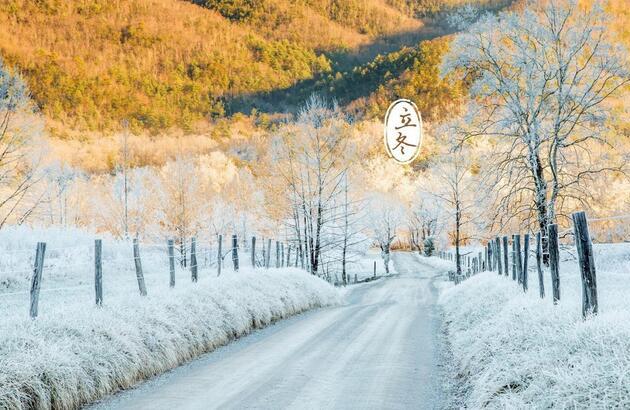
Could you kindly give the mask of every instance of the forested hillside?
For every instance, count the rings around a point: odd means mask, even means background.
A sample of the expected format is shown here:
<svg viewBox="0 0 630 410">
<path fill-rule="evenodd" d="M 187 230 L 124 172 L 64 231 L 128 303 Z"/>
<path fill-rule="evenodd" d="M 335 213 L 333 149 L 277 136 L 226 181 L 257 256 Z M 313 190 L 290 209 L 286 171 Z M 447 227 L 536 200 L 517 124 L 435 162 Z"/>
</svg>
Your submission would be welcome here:
<svg viewBox="0 0 630 410">
<path fill-rule="evenodd" d="M 35 101 L 48 120 L 48 128 L 57 136 L 76 136 L 77 131 L 109 132 L 119 130 L 121 119 L 128 119 L 135 131 L 159 131 L 175 127 L 189 133 L 201 122 L 254 108 L 281 112 L 296 101 L 301 101 L 314 91 L 329 91 L 344 101 L 368 95 L 418 60 L 406 50 L 398 51 L 403 46 L 416 46 L 419 40 L 436 37 L 446 32 L 438 13 L 460 4 L 461 0 L 412 2 L 400 0 L 305 0 L 296 2 L 285 0 L 143 0 L 121 1 L 89 0 L 72 1 L 52 0 L 13 0 L 0 3 L 0 56 L 25 78 Z M 496 0 L 479 0 L 474 3 L 497 4 Z M 377 55 L 394 51 L 392 56 Z M 346 93 L 351 82 L 353 93 Z"/>
<path fill-rule="evenodd" d="M 131 166 L 160 165 L 182 153 L 203 154 L 216 149 L 240 150 L 266 144 L 265 132 L 288 112 L 295 112 L 313 92 L 336 101 L 358 121 L 381 118 L 392 99 L 409 98 L 416 102 L 428 124 L 444 120 L 460 107 L 466 93 L 466 84 L 438 75 L 442 57 L 448 51 L 453 28 L 447 22 L 449 13 L 468 3 L 495 10 L 510 4 L 517 8 L 521 2 L 505 0 L 424 0 L 420 1 L 398 0 L 150 0 L 108 1 L 14 0 L 0 3 L 0 57 L 24 78 L 35 102 L 43 116 L 55 157 L 90 172 L 112 171 L 121 161 L 120 135 L 122 119 L 130 120 Z M 628 16 L 623 0 L 608 2 L 614 28 L 629 45 Z"/>
</svg>

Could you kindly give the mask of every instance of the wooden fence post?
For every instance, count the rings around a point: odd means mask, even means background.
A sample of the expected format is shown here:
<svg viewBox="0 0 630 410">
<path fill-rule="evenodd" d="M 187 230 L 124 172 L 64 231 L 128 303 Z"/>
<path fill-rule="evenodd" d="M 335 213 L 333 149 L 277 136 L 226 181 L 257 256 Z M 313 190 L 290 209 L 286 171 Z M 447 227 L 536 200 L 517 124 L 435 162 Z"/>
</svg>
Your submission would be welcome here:
<svg viewBox="0 0 630 410">
<path fill-rule="evenodd" d="M 496 237 L 495 237 L 494 241 L 496 252 L 497 259 L 496 259 L 498 271 L 498 275 L 501 276 L 503 275 L 502 269 L 501 250 L 500 240 L 498 236 Z"/>
<path fill-rule="evenodd" d="M 222 267 L 223 256 L 222 253 L 222 239 L 223 239 L 221 234 L 219 234 L 218 239 L 218 245 L 217 266 L 217 277 L 219 277 L 221 273 Z"/>
<path fill-rule="evenodd" d="M 256 267 L 256 237 L 254 236 L 252 236 L 251 243 L 251 261 L 252 269 L 255 269 Z"/>
<path fill-rule="evenodd" d="M 102 306 L 103 299 L 102 278 L 102 240 L 96 238 L 95 243 L 95 253 L 94 257 L 95 265 L 95 301 L 97 306 Z"/>
<path fill-rule="evenodd" d="M 477 263 L 477 272 L 481 272 L 482 270 L 482 253 L 480 252 L 478 252 Z"/>
<path fill-rule="evenodd" d="M 285 255 L 284 248 L 284 244 L 283 242 L 279 245 L 281 245 L 281 262 L 280 266 L 283 267 L 284 267 L 284 260 L 285 262 L 284 255 Z"/>
<path fill-rule="evenodd" d="M 488 250 L 488 245 L 487 245 L 483 247 L 483 262 L 484 270 L 490 270 L 490 264 L 488 261 L 488 256 L 490 253 Z"/>
<path fill-rule="evenodd" d="M 38 316 L 38 308 L 39 296 L 41 284 L 43 269 L 46 244 L 42 242 L 37 243 L 35 261 L 30 293 L 30 317 L 34 319 Z"/>
<path fill-rule="evenodd" d="M 509 278 L 508 249 L 508 239 L 507 235 L 502 237 L 503 248 L 504 266 L 505 276 Z"/>
<path fill-rule="evenodd" d="M 494 265 L 497 272 L 497 274 L 502 275 L 501 262 L 501 245 L 498 240 L 500 238 L 496 237 L 490 240 L 492 240 L 492 246 L 494 250 Z"/>
<path fill-rule="evenodd" d="M 170 240 L 167 240 L 167 251 L 169 263 L 169 274 L 170 278 L 169 283 L 169 287 L 171 288 L 175 287 L 175 269 L 174 246 L 174 242 L 172 239 L 168 239 Z"/>
<path fill-rule="evenodd" d="M 291 245 L 288 245 L 287 248 L 286 266 L 286 267 L 290 267 L 290 261 L 291 249 Z"/>
<path fill-rule="evenodd" d="M 280 268 L 280 242 L 278 241 L 276 241 L 276 268 Z"/>
<path fill-rule="evenodd" d="M 265 266 L 268 270 L 271 263 L 271 239 L 267 239 L 267 260 L 265 264 Z"/>
<path fill-rule="evenodd" d="M 487 264 L 488 271 L 493 271 L 494 269 L 493 263 L 492 260 L 492 250 L 490 244 L 488 244 L 487 249 L 487 254 L 488 266 Z"/>
<path fill-rule="evenodd" d="M 192 237 L 194 238 L 191 238 L 190 261 L 191 278 L 192 282 L 197 282 L 198 278 L 198 270 L 196 254 L 196 238 Z"/>
<path fill-rule="evenodd" d="M 512 238 L 512 278 L 515 282 L 517 280 L 516 261 L 516 255 L 515 240 L 515 236 L 513 233 Z"/>
<path fill-rule="evenodd" d="M 524 292 L 527 292 L 528 288 L 528 264 L 529 246 L 530 234 L 524 234 L 523 260 L 522 277 L 522 283 Z"/>
<path fill-rule="evenodd" d="M 376 261 L 373 261 L 373 277 L 376 278 Z"/>
<path fill-rule="evenodd" d="M 135 266 L 136 276 L 138 284 L 139 290 L 142 297 L 147 295 L 146 287 L 144 279 L 140 256 L 138 239 L 134 237 L 133 242 L 133 251 Z"/>
<path fill-rule="evenodd" d="M 233 233 L 232 238 L 232 252 L 233 268 L 236 273 L 239 269 L 238 248 L 238 244 L 237 235 Z"/>
<path fill-rule="evenodd" d="M 560 299 L 560 288 L 559 265 L 559 253 L 558 232 L 558 228 L 557 224 L 552 224 L 548 226 L 548 238 L 550 270 L 552 282 L 553 303 L 556 304 Z"/>
<path fill-rule="evenodd" d="M 522 262 L 521 235 L 517 233 L 514 237 L 515 243 L 514 248 L 515 246 L 515 253 L 516 257 L 515 259 L 517 275 L 517 281 L 519 285 L 522 284 L 523 268 Z"/>
<path fill-rule="evenodd" d="M 542 299 L 545 295 L 544 286 L 544 282 L 542 266 L 542 236 L 540 231 L 536 235 L 537 242 L 536 253 L 536 259 L 538 276 L 539 286 L 539 294 Z"/>
<path fill-rule="evenodd" d="M 265 268 L 266 266 L 266 254 L 265 243 L 264 236 L 261 241 L 262 255 L 262 262 L 261 267 Z"/>
<path fill-rule="evenodd" d="M 582 314 L 585 319 L 589 315 L 596 315 L 598 312 L 598 302 L 596 278 L 596 270 L 589 230 L 585 212 L 581 211 L 572 214 L 574 227 L 575 241 L 577 249 L 583 289 L 582 296 Z"/>
</svg>

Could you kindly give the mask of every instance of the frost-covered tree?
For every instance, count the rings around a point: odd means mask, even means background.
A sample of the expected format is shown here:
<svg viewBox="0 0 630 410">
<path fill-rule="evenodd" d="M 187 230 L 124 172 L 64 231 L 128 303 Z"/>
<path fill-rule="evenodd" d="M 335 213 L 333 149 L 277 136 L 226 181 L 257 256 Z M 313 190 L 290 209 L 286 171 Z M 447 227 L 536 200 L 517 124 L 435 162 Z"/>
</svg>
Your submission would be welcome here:
<svg viewBox="0 0 630 410">
<path fill-rule="evenodd" d="M 39 179 L 38 170 L 41 154 L 39 137 L 41 132 L 41 125 L 34 113 L 27 88 L 20 76 L 11 72 L 0 57 L 0 228 L 8 222 L 21 223 L 30 216 L 43 197 L 42 193 L 34 193 L 32 189 Z"/>
<path fill-rule="evenodd" d="M 126 175 L 119 173 L 112 176 L 108 175 L 93 176 L 90 181 L 93 191 L 90 196 L 93 215 L 93 223 L 100 229 L 107 230 L 117 237 L 126 238 L 128 233 L 133 235 L 143 236 L 146 232 L 148 224 L 155 215 L 152 211 L 154 197 L 159 184 L 155 171 L 150 167 L 130 169 Z M 127 194 L 125 199 L 125 190 Z"/>
<path fill-rule="evenodd" d="M 335 104 L 329 104 L 319 96 L 312 96 L 298 114 L 295 126 L 287 128 L 276 143 L 276 171 L 286 184 L 288 200 L 288 216 L 287 220 L 298 246 L 298 251 L 307 269 L 313 274 L 320 273 L 322 256 L 336 247 L 339 244 L 330 230 L 338 223 L 340 198 L 344 191 L 343 186 L 344 176 L 348 168 L 349 149 L 347 135 L 348 122 Z"/>
<path fill-rule="evenodd" d="M 478 215 L 477 206 L 479 200 L 477 187 L 479 183 L 473 175 L 473 165 L 470 152 L 465 145 L 450 145 L 450 150 L 439 156 L 433 163 L 430 170 L 434 181 L 431 192 L 442 204 L 452 227 L 449 234 L 451 243 L 455 248 L 455 258 L 457 274 L 462 274 L 460 248 L 471 239 L 470 230 L 473 226 Z"/>
<path fill-rule="evenodd" d="M 349 283 L 348 270 L 348 266 L 352 263 L 356 261 L 358 255 L 364 250 L 367 240 L 364 232 L 364 221 L 365 213 L 362 209 L 365 202 L 357 192 L 351 188 L 351 184 L 349 175 L 349 169 L 344 173 L 342 182 L 341 193 L 335 199 L 332 212 L 331 225 L 329 232 L 329 240 L 331 244 L 331 250 L 329 253 L 328 260 L 334 262 L 333 267 L 339 266 L 339 270 L 335 269 L 331 272 L 341 271 L 341 280 L 344 285 Z"/>
<path fill-rule="evenodd" d="M 424 244 L 427 238 L 433 237 L 439 234 L 440 226 L 441 228 L 443 213 L 442 206 L 436 198 L 426 192 L 422 189 L 417 192 L 409 210 L 408 222 L 409 236 L 412 248 L 419 252 L 423 251 Z"/>
<path fill-rule="evenodd" d="M 484 16 L 466 32 L 456 38 L 442 68 L 443 74 L 458 73 L 472 78 L 471 96 L 473 100 L 467 118 L 466 138 L 483 136 L 492 138 L 499 142 L 494 164 L 497 219 L 502 223 L 512 216 L 535 217 L 539 229 L 545 233 L 548 225 L 557 221 L 558 205 L 568 198 L 583 202 L 585 179 L 606 171 L 623 171 L 622 164 L 612 164 L 604 158 L 591 156 L 593 143 L 605 142 L 603 130 L 610 112 L 606 100 L 630 81 L 626 51 L 610 37 L 609 20 L 598 1 L 584 10 L 576 1 L 551 0 L 543 3 L 529 2 L 522 13 L 512 12 Z M 525 196 L 530 198 L 531 207 L 523 206 Z M 547 250 L 547 241 L 544 235 L 543 246 Z"/>
<path fill-rule="evenodd" d="M 199 178 L 199 168 L 193 158 L 185 156 L 180 156 L 175 160 L 166 164 L 161 170 L 160 175 L 161 184 L 160 189 L 161 198 L 159 210 L 160 220 L 166 233 L 173 237 L 179 248 L 180 258 L 180 265 L 186 266 L 187 255 L 191 238 L 196 237 L 202 228 L 202 220 L 203 212 L 210 198 L 203 198 L 203 187 Z"/>
<path fill-rule="evenodd" d="M 376 193 L 371 196 L 370 200 L 368 217 L 374 243 L 380 248 L 386 274 L 389 273 L 389 265 L 391 258 L 391 248 L 393 243 L 397 236 L 397 233 L 404 220 L 405 210 L 401 203 L 399 202 L 390 195 L 382 193 Z"/>
<path fill-rule="evenodd" d="M 77 185 L 74 180 L 81 179 L 85 179 L 83 173 L 67 164 L 56 161 L 43 168 L 45 200 L 46 215 L 44 219 L 48 221 L 51 225 L 57 224 L 66 227 L 70 225 L 76 224 L 79 210 L 73 209 L 73 200 L 72 189 Z M 72 217 L 73 213 L 75 217 Z"/>
<path fill-rule="evenodd" d="M 424 255 L 428 257 L 432 256 L 435 250 L 435 246 L 433 237 L 428 237 L 424 240 L 423 247 L 423 251 Z"/>
</svg>

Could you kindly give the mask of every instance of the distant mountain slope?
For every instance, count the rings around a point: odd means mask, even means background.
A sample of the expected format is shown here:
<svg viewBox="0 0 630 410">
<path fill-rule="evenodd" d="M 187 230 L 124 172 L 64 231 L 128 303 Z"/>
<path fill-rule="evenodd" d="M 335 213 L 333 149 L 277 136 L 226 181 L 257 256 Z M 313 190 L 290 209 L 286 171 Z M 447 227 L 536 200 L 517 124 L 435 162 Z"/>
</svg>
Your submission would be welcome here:
<svg viewBox="0 0 630 410">
<path fill-rule="evenodd" d="M 241 93 L 287 86 L 297 80 L 331 68 L 327 59 L 311 50 L 287 41 L 269 41 L 245 27 L 235 26 L 218 14 L 186 2 L 171 0 L 142 0 L 120 1 L 87 0 L 79 1 L 45 0 L 37 1 L 19 0 L 0 4 L 0 54 L 12 65 L 16 66 L 25 76 L 35 99 L 46 115 L 71 127 L 94 129 L 115 128 L 121 118 L 131 118 L 132 124 L 148 128 L 187 127 L 200 118 L 223 115 L 222 98 L 228 93 Z"/>
<path fill-rule="evenodd" d="M 192 2 L 206 8 L 216 11 L 231 21 L 249 26 L 267 38 L 277 40 L 286 39 L 317 50 L 328 50 L 351 47 L 366 41 L 371 37 L 381 35 L 390 35 L 419 28 L 421 23 L 397 9 L 392 7 L 385 0 L 300 0 L 296 1 L 286 0 L 189 0 Z"/>
<path fill-rule="evenodd" d="M 249 113 L 253 111 L 272 113 L 291 111 L 313 92 L 327 94 L 361 116 L 381 116 L 391 98 L 403 97 L 416 99 L 429 118 L 446 114 L 460 93 L 459 85 L 448 85 L 437 77 L 437 65 L 449 42 L 441 38 L 452 31 L 444 23 L 444 12 L 469 3 L 495 8 L 509 4 L 509 0 L 129 0 L 12 0 L 0 2 L 0 56 L 26 78 L 34 99 L 48 119 L 49 127 L 56 136 L 83 136 L 87 130 L 106 134 L 118 129 L 122 119 L 129 119 L 134 129 L 156 132 L 177 128 L 187 133 L 202 129 L 207 121 L 240 112 Z M 623 0 L 611 0 L 616 19 L 628 19 Z M 628 38 L 626 26 L 617 23 L 616 28 Z"/>
<path fill-rule="evenodd" d="M 224 115 L 224 101 L 232 96 L 258 93 L 291 86 L 297 82 L 331 70 L 331 61 L 323 52 L 338 53 L 369 43 L 375 34 L 417 29 L 421 24 L 379 1 L 359 2 L 352 0 L 337 0 L 328 2 L 340 6 L 332 9 L 323 1 L 249 0 L 244 2 L 264 5 L 263 10 L 251 18 L 238 21 L 224 17 L 225 10 L 212 10 L 187 1 L 169 0 L 132 0 L 128 1 L 90 0 L 13 0 L 0 3 L 0 56 L 24 75 L 36 101 L 46 115 L 61 129 L 105 130 L 118 128 L 121 119 L 128 117 L 135 128 L 162 129 L 173 127 L 189 129 L 199 120 Z M 355 12 L 345 4 L 371 4 L 367 13 Z"/>
</svg>

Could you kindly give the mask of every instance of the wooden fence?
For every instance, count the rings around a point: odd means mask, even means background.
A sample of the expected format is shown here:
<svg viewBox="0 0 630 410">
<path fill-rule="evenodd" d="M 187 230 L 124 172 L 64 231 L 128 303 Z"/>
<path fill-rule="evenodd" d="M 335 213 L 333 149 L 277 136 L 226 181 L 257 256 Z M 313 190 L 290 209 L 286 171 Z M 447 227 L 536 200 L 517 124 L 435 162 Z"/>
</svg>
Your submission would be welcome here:
<svg viewBox="0 0 630 410">
<path fill-rule="evenodd" d="M 510 241 L 508 236 L 496 236 L 484 244 L 484 251 L 475 255 L 467 254 L 459 256 L 465 265 L 460 276 L 449 270 L 449 279 L 457 285 L 466 279 L 482 271 L 496 271 L 500 276 L 511 277 L 524 292 L 528 291 L 529 277 L 530 234 L 525 234 L 513 234 Z M 596 273 L 591 237 L 585 212 L 580 211 L 572 214 L 573 232 L 582 284 L 582 314 L 584 318 L 598 312 Z M 554 305 L 560 300 L 560 261 L 558 224 L 553 224 L 548 226 L 547 238 L 543 238 L 544 233 L 539 232 L 535 233 L 536 242 L 534 251 L 536 268 L 539 286 L 538 293 L 541 299 L 545 297 L 543 260 L 547 259 L 551 278 L 552 298 Z M 439 252 L 438 256 L 444 260 L 455 261 L 455 255 L 451 252 Z M 548 243 L 548 255 L 543 255 L 542 239 L 547 239 Z"/>
<path fill-rule="evenodd" d="M 249 253 L 252 269 L 262 268 L 269 269 L 272 255 L 272 243 L 275 242 L 275 268 L 292 267 L 304 267 L 304 261 L 299 252 L 293 250 L 292 245 L 270 239 L 261 241 L 262 245 L 258 253 L 257 248 L 257 238 L 252 236 L 250 249 L 244 249 Z M 45 266 L 46 243 L 42 242 L 37 244 L 30 290 L 30 317 L 35 319 L 38 315 L 40 289 Z M 218 235 L 218 240 L 216 248 L 216 277 L 221 275 L 225 258 L 230 254 L 234 272 L 238 272 L 240 267 L 240 249 L 237 235 L 232 235 L 229 249 L 223 249 L 223 235 Z M 94 280 L 95 302 L 96 306 L 103 306 L 103 242 L 100 238 L 94 241 Z M 132 248 L 135 273 L 139 294 L 144 297 L 148 295 L 142 264 L 142 245 L 138 239 L 133 239 L 131 246 Z M 191 282 L 197 282 L 199 277 L 197 243 L 196 238 L 191 238 L 190 245 L 187 249 L 188 257 L 183 266 L 187 266 L 190 271 Z M 174 288 L 176 284 L 175 253 L 175 243 L 174 239 L 167 239 L 165 249 L 168 262 L 169 282 L 169 287 Z"/>
</svg>

